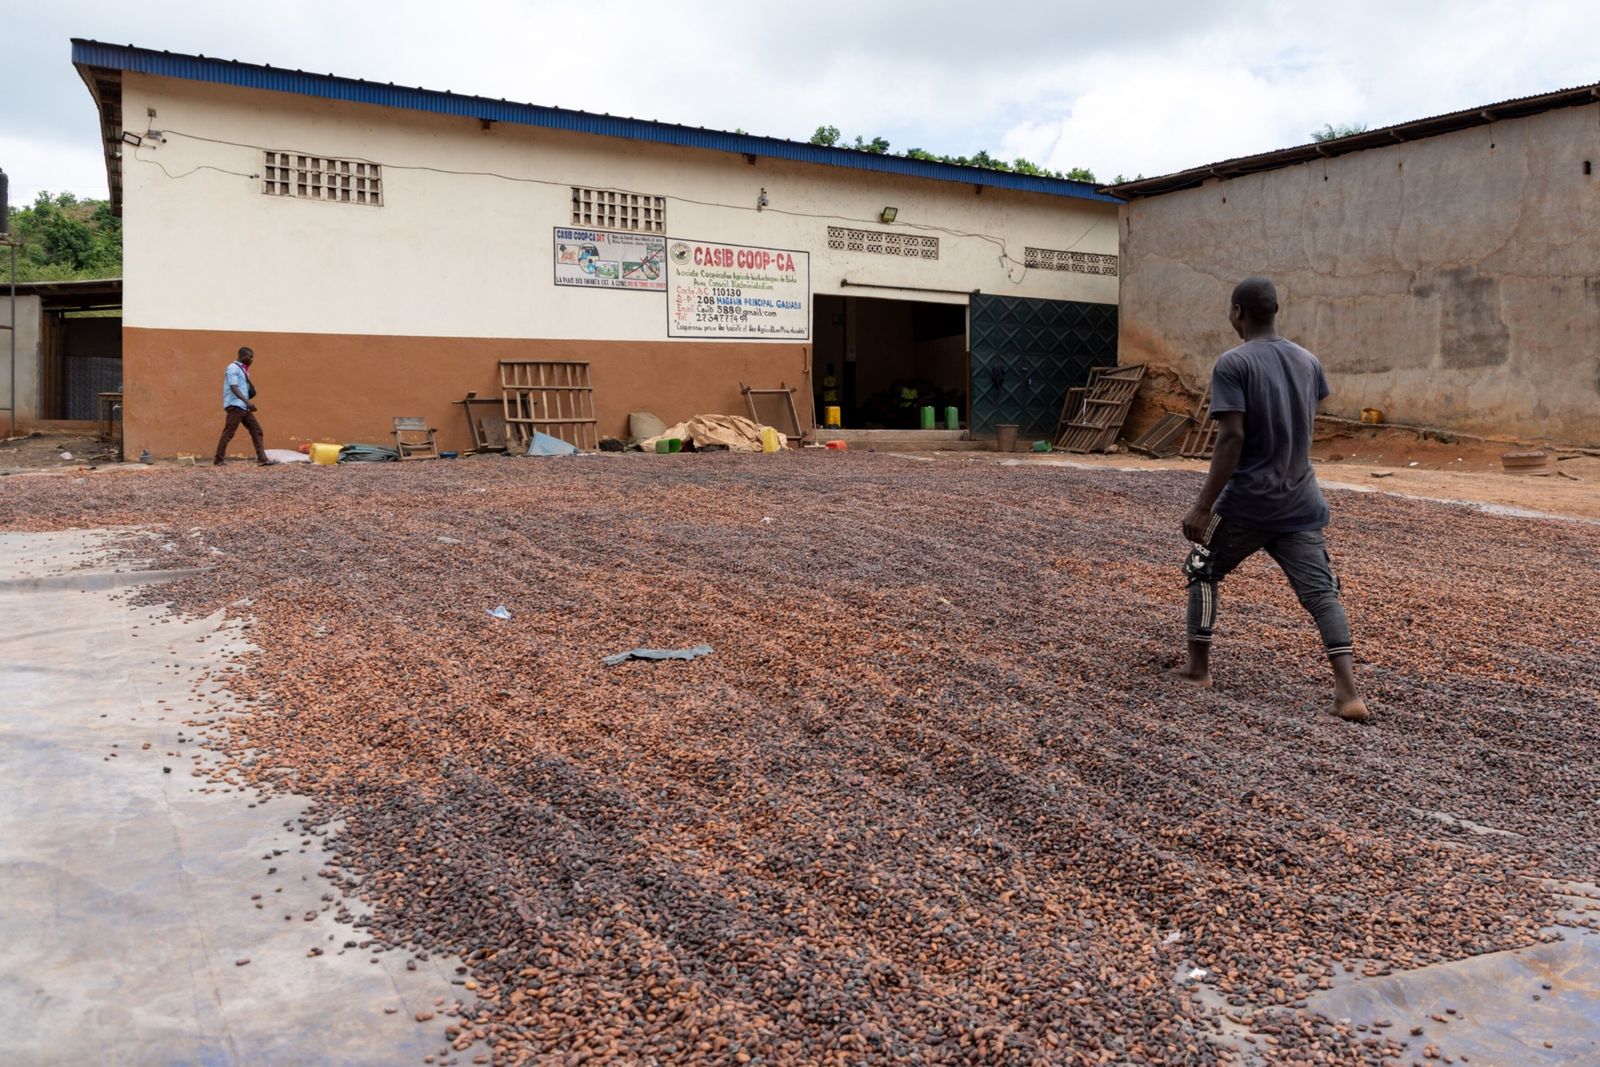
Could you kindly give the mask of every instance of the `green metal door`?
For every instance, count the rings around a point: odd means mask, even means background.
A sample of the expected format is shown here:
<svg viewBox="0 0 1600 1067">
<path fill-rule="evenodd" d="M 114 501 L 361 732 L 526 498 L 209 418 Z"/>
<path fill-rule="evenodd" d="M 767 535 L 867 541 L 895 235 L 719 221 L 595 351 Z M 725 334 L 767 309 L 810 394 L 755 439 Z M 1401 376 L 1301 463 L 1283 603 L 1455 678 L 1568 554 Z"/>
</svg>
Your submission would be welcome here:
<svg viewBox="0 0 1600 1067">
<path fill-rule="evenodd" d="M 971 296 L 969 325 L 971 429 L 978 435 L 992 434 L 997 423 L 1017 423 L 1022 436 L 1046 435 L 1055 429 L 1067 388 L 1086 384 L 1091 367 L 1113 365 L 1117 362 L 1117 305 L 1023 298 L 976 293 Z"/>
</svg>

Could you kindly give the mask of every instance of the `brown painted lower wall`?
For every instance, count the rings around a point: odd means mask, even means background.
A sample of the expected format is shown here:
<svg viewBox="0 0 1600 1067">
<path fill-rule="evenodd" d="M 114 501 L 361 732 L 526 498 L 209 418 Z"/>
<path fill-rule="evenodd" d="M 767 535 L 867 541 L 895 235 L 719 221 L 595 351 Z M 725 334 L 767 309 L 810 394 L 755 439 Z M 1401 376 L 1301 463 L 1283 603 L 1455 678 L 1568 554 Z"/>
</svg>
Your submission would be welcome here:
<svg viewBox="0 0 1600 1067">
<path fill-rule="evenodd" d="M 808 344 L 750 342 L 629 342 L 572 340 L 448 338 L 173 330 L 124 328 L 125 452 L 210 454 L 222 426 L 222 375 L 241 344 L 255 349 L 252 375 L 267 448 L 294 448 L 308 441 L 390 443 L 394 416 L 422 416 L 438 429 L 442 449 L 470 448 L 469 432 L 458 401 L 470 390 L 482 397 L 499 397 L 499 359 L 579 360 L 591 363 L 600 435 L 625 436 L 629 411 L 650 410 L 670 424 L 699 413 L 747 414 L 739 383 L 768 389 L 783 383 L 797 388 L 796 403 L 803 426 L 810 426 Z M 249 455 L 249 438 L 241 429 L 229 454 Z"/>
</svg>

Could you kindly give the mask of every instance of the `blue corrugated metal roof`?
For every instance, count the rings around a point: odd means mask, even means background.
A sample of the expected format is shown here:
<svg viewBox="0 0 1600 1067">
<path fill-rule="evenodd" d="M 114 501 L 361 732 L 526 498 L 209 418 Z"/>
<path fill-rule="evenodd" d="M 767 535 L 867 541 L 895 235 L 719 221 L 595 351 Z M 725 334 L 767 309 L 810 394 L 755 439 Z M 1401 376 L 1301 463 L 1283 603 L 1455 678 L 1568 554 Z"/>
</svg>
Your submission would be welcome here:
<svg viewBox="0 0 1600 1067">
<path fill-rule="evenodd" d="M 85 40 L 72 39 L 72 62 L 81 67 L 95 67 L 331 99 L 710 150 L 739 153 L 876 172 L 1115 203 L 1119 201 L 1098 191 L 1092 183 L 1039 177 L 714 130 L 478 97 L 266 66 Z"/>
</svg>

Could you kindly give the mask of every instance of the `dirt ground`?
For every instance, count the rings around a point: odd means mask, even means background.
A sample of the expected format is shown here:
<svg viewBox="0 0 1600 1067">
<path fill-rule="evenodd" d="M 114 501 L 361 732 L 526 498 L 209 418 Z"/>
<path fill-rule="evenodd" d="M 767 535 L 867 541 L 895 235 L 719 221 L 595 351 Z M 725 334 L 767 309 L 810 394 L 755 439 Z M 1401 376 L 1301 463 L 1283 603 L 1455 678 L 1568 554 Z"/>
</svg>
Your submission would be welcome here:
<svg viewBox="0 0 1600 1067">
<path fill-rule="evenodd" d="M 1600 458 L 1580 455 L 1559 462 L 1558 469 L 1574 477 L 1509 475 L 1498 469 L 1500 449 L 1495 450 L 1493 467 L 1481 459 L 1477 466 L 1444 461 L 1435 455 L 1431 466 L 1421 461 L 1416 469 L 1408 466 L 1414 451 L 1376 462 L 1361 453 L 1338 453 L 1340 460 L 1313 456 L 1319 482 L 1327 489 L 1379 493 L 1441 502 L 1458 501 L 1535 514 L 1600 521 Z M 1035 454 L 947 453 L 940 460 L 988 463 L 996 462 L 1062 464 L 1095 468 L 1205 472 L 1207 462 L 1180 459 L 1154 460 L 1127 453 L 1104 455 Z"/>
<path fill-rule="evenodd" d="M 119 463 L 116 445 L 92 436 L 73 434 L 36 434 L 0 441 L 0 475 L 26 471 L 67 470 L 85 466 L 102 466 Z"/>
<path fill-rule="evenodd" d="M 1506 474 L 1502 462 L 1503 453 L 1547 446 L 1524 443 L 1465 438 L 1386 427 L 1370 427 L 1322 421 L 1311 451 L 1319 481 L 1326 487 L 1399 495 L 1438 501 L 1465 501 L 1494 507 L 1600 521 L 1600 456 L 1572 449 L 1548 448 L 1557 458 L 1556 473 L 1538 476 Z M 1127 469 L 1205 471 L 1208 462 L 1176 458 L 1153 460 L 1124 450 L 1104 455 L 1014 453 L 1003 457 L 988 453 L 949 453 L 939 458 L 983 462 L 993 461 L 1060 463 Z"/>
<path fill-rule="evenodd" d="M 1338 494 L 1329 541 L 1350 608 L 1373 722 L 1359 727 L 1328 716 L 1329 681 L 1312 626 L 1271 564 L 1255 559 L 1225 583 L 1214 690 L 1189 690 L 1165 679 L 1181 648 L 1180 516 L 1199 483 L 1195 471 L 1083 469 L 1055 456 L 914 458 L 792 451 L 781 455 L 598 456 L 377 465 L 190 468 L 10 477 L 0 492 L 0 530 L 129 527 L 128 558 L 210 569 L 161 588 L 183 613 L 247 619 L 259 650 L 223 678 L 250 710 L 206 734 L 232 783 L 309 798 L 306 832 L 329 833 L 328 886 L 373 908 L 367 936 L 416 954 L 460 954 L 482 1007 L 468 1019 L 440 1020 L 439 1063 L 481 1035 L 499 1063 L 612 1059 L 726 1063 L 1375 1063 L 1449 1053 L 1456 1002 L 1409 1031 L 1387 1019 L 1321 1014 L 1317 998 L 1347 984 L 1554 942 L 1565 904 L 1555 886 L 1600 875 L 1600 702 L 1595 683 L 1600 528 L 1377 494 Z M 603 657 L 636 647 L 706 646 L 693 662 L 603 664 Z M 1585 1062 L 1592 1049 L 1546 1047 L 1520 1062 Z M 1407 468 L 1386 481 L 1463 474 Z"/>
</svg>

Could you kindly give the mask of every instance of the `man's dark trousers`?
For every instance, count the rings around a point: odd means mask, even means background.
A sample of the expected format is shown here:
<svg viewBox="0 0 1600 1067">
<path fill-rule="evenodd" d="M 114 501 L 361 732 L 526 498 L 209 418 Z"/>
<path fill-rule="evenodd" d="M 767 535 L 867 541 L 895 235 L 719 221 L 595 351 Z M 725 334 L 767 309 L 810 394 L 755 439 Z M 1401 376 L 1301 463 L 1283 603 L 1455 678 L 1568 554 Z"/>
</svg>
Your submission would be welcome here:
<svg viewBox="0 0 1600 1067">
<path fill-rule="evenodd" d="M 265 462 L 267 458 L 263 445 L 263 431 L 254 413 L 243 407 L 227 406 L 225 410 L 226 422 L 217 446 L 214 462 L 220 464 L 224 462 L 227 447 L 241 424 L 246 428 L 252 440 L 258 461 Z"/>
<path fill-rule="evenodd" d="M 1340 597 L 1340 584 L 1334 574 L 1321 530 L 1287 533 L 1256 530 L 1214 515 L 1209 529 L 1206 545 L 1192 548 L 1183 566 L 1189 589 L 1187 632 L 1190 642 L 1211 643 L 1216 620 L 1219 583 L 1256 551 L 1265 550 L 1278 564 L 1291 583 L 1300 602 L 1316 621 L 1328 656 L 1350 655 L 1353 651 L 1350 628 Z"/>
</svg>

